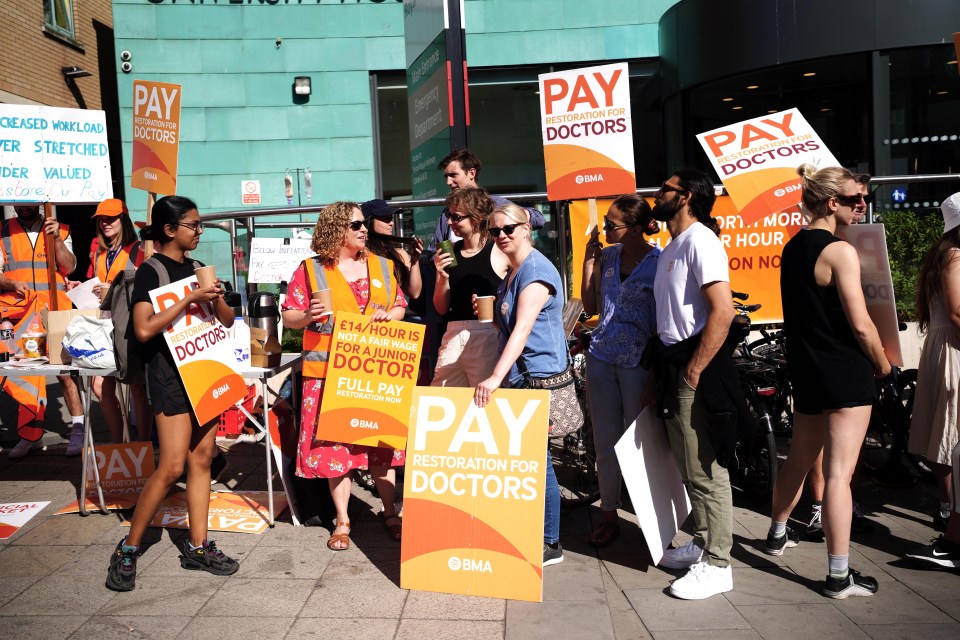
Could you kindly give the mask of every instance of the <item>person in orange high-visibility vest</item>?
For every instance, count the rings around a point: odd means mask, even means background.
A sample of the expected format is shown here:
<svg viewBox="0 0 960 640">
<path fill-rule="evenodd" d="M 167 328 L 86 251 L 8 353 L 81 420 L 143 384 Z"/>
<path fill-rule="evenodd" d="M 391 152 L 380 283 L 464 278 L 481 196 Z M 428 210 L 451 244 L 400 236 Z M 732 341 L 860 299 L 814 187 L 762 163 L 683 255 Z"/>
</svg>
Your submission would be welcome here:
<svg viewBox="0 0 960 640">
<path fill-rule="evenodd" d="M 21 336 L 34 313 L 45 307 L 49 307 L 50 295 L 56 295 L 59 309 L 70 309 L 72 304 L 65 294 L 65 276 L 76 268 L 76 258 L 73 253 L 68 227 L 61 224 L 54 218 L 44 220 L 37 205 L 17 205 L 15 209 L 16 217 L 6 221 L 0 229 L 0 290 L 0 306 L 6 307 L 5 302 L 15 303 L 32 294 L 36 296 L 34 304 L 23 309 L 22 315 L 11 319 L 19 321 L 15 328 L 16 335 Z M 44 377 L 11 378 L 3 379 L 3 389 L 19 404 L 18 427 L 19 443 L 9 451 L 8 458 L 15 459 L 27 455 L 30 450 L 42 447 L 43 423 L 46 404 L 46 385 Z M 75 383 L 69 376 L 58 376 L 72 423 L 66 455 L 72 456 L 81 454 L 84 432 L 84 420 L 79 393 Z M 41 233 L 53 235 L 56 266 L 56 290 L 51 293 L 48 280 L 46 245 Z"/>
<path fill-rule="evenodd" d="M 121 199 L 106 199 L 99 204 L 94 215 L 97 226 L 97 247 L 93 255 L 94 274 L 101 283 L 93 286 L 93 293 L 101 298 L 116 277 L 126 271 L 132 272 L 144 261 L 144 254 L 133 223 L 126 205 Z M 92 378 L 92 389 L 99 402 L 113 442 L 123 442 L 123 414 L 118 400 L 116 378 L 97 376 Z M 147 399 L 146 385 L 142 383 L 131 383 L 130 391 L 137 420 L 137 440 L 149 440 L 154 418 Z"/>
<path fill-rule="evenodd" d="M 318 255 L 303 262 L 293 274 L 283 306 L 283 322 L 286 327 L 294 329 L 304 328 L 303 384 L 301 426 L 298 445 L 296 475 L 306 478 L 327 478 L 337 514 L 336 526 L 327 543 L 328 548 L 337 551 L 349 548 L 350 525 L 347 512 L 353 469 L 370 469 L 383 504 L 383 523 L 390 536 L 397 541 L 401 536 L 401 522 L 394 505 L 395 481 L 394 467 L 404 465 L 404 451 L 325 441 L 317 438 L 319 407 L 322 400 L 335 311 L 346 311 L 368 315 L 374 323 L 403 319 L 407 303 L 394 276 L 393 264 L 388 259 L 368 253 L 366 249 L 367 231 L 359 204 L 337 201 L 321 211 L 314 230 L 311 249 Z M 333 308 L 328 308 L 323 301 L 312 299 L 312 293 L 329 288 Z"/>
</svg>

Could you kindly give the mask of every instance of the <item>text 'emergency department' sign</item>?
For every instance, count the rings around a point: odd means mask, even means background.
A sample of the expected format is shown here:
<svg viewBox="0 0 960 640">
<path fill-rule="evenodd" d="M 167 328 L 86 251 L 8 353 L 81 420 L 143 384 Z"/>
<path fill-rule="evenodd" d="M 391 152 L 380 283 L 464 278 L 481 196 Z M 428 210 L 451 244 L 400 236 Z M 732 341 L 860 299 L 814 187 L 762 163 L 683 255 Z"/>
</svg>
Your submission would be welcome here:
<svg viewBox="0 0 960 640">
<path fill-rule="evenodd" d="M 98 203 L 113 196 L 104 111 L 55 108 L 43 106 L 0 104 L 0 202 Z"/>
</svg>

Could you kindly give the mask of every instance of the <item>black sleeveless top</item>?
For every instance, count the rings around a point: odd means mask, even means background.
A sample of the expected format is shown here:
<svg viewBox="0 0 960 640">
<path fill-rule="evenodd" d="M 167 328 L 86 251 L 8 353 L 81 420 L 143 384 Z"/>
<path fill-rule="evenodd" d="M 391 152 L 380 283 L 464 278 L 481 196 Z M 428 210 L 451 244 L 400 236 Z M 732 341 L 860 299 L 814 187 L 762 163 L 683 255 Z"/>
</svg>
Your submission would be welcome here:
<svg viewBox="0 0 960 640">
<path fill-rule="evenodd" d="M 495 295 L 502 279 L 494 270 L 491 264 L 491 257 L 495 242 L 488 240 L 478 253 L 469 257 L 462 256 L 463 240 L 455 242 L 454 251 L 458 265 L 450 271 L 449 283 L 450 287 L 450 307 L 444 318 L 448 321 L 476 320 L 472 304 L 472 295 L 482 296 Z"/>
<path fill-rule="evenodd" d="M 794 384 L 798 406 L 814 402 L 822 409 L 832 409 L 869 404 L 875 393 L 872 364 L 862 350 L 845 315 L 836 286 L 821 286 L 816 283 L 814 269 L 819 256 L 828 245 L 841 240 L 828 231 L 820 229 L 802 229 L 784 247 L 781 264 L 781 292 L 787 348 L 789 373 Z M 799 407 L 802 413 L 814 413 Z"/>
</svg>

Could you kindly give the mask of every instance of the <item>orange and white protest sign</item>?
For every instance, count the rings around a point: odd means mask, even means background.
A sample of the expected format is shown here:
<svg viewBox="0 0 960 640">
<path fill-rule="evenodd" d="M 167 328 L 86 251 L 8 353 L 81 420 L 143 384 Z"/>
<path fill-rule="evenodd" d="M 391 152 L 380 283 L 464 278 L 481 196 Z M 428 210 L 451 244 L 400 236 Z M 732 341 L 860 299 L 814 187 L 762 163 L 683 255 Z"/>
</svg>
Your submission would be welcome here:
<svg viewBox="0 0 960 640">
<path fill-rule="evenodd" d="M 404 532 L 401 548 L 401 588 L 541 602 L 544 499 L 549 401 L 548 391 L 499 389 L 493 395 L 490 403 L 482 410 L 473 403 L 473 388 L 417 387 L 414 392 L 404 489 Z"/>
<path fill-rule="evenodd" d="M 750 315 L 754 323 L 783 322 L 779 282 L 781 253 L 784 245 L 806 223 L 798 210 L 772 213 L 747 226 L 738 214 L 736 207 L 729 196 L 719 196 L 711 213 L 719 222 L 722 232 L 720 237 L 727 253 L 731 289 L 750 294 L 749 303 L 760 303 L 762 308 Z M 587 201 L 572 201 L 569 208 L 573 256 L 573 290 L 579 298 L 583 259 L 590 228 Z M 671 238 L 662 223 L 661 231 L 647 240 L 664 248 Z M 596 200 L 599 211 L 604 212 L 610 207 L 611 199 Z M 652 205 L 652 199 L 647 200 Z"/>
<path fill-rule="evenodd" d="M 97 445 L 95 458 L 105 504 L 108 509 L 115 510 L 132 508 L 137 502 L 144 486 L 154 471 L 154 452 L 152 442 L 132 442 L 123 444 Z M 84 493 L 87 510 L 98 510 L 99 504 L 94 479 L 93 469 L 92 465 L 88 467 Z M 57 514 L 76 513 L 80 511 L 79 502 L 75 501 L 57 512 Z"/>
<path fill-rule="evenodd" d="M 247 387 L 238 368 L 227 330 L 213 312 L 211 304 L 190 304 L 162 334 L 170 350 L 198 422 L 202 425 L 216 418 L 226 409 L 241 401 L 247 393 Z M 149 292 L 156 313 L 174 305 L 198 286 L 196 276 L 191 276 Z"/>
<path fill-rule="evenodd" d="M 861 275 L 861 282 L 868 313 L 878 331 L 888 361 L 893 365 L 902 367 L 904 363 L 900 341 L 899 325 L 884 228 L 883 224 L 857 224 L 838 229 L 837 235 L 855 247 L 860 261 Z"/>
<path fill-rule="evenodd" d="M 372 322 L 368 316 L 352 313 L 338 312 L 335 319 L 326 379 L 317 432 L 317 438 L 335 442 L 401 449 L 405 449 L 411 400 L 418 376 L 420 356 L 424 338 L 424 326 L 400 321 Z"/>
<path fill-rule="evenodd" d="M 799 204 L 801 200 L 801 180 L 796 171 L 801 164 L 808 163 L 820 168 L 839 166 L 836 159 L 796 108 L 744 121 L 700 134 L 697 137 L 734 202 L 745 225 L 750 225 L 766 217 L 772 212 L 784 211 Z"/>
<path fill-rule="evenodd" d="M 265 490 L 239 493 L 227 492 L 211 492 L 208 514 L 208 530 L 260 534 L 269 528 L 267 502 L 268 496 Z M 148 525 L 153 527 L 188 529 L 189 525 L 186 492 L 177 492 L 167 497 L 162 503 L 157 514 Z M 280 513 L 287 508 L 286 498 L 282 496 L 275 496 L 275 512 Z M 122 526 L 130 526 L 130 521 L 124 521 Z"/>
<path fill-rule="evenodd" d="M 0 504 L 0 540 L 4 540 L 11 537 L 31 519 L 51 503 L 48 501 L 41 502 L 13 503 Z"/>
<path fill-rule="evenodd" d="M 176 194 L 180 129 L 180 111 L 182 92 L 181 85 L 134 79 L 133 114 L 133 148 L 131 178 L 131 186 L 150 192 L 168 195 Z"/>
<path fill-rule="evenodd" d="M 629 87 L 629 74 L 627 62 L 544 74 L 539 75 L 541 119 L 548 196 L 550 200 L 585 198 L 634 192 L 636 188 Z"/>
</svg>

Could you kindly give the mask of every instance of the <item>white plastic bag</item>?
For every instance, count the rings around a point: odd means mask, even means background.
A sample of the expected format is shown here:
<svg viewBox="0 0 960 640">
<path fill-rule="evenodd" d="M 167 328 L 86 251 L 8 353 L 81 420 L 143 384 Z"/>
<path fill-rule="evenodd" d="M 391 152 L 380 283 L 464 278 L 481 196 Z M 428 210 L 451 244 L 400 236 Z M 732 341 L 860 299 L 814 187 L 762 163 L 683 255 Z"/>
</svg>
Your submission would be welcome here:
<svg viewBox="0 0 960 640">
<path fill-rule="evenodd" d="M 112 335 L 113 331 L 113 324 L 111 319 L 99 319 L 83 315 L 79 315 L 72 319 L 66 329 L 62 344 L 65 352 L 71 356 L 73 366 L 88 368 L 115 369 L 116 365 Z"/>
</svg>

